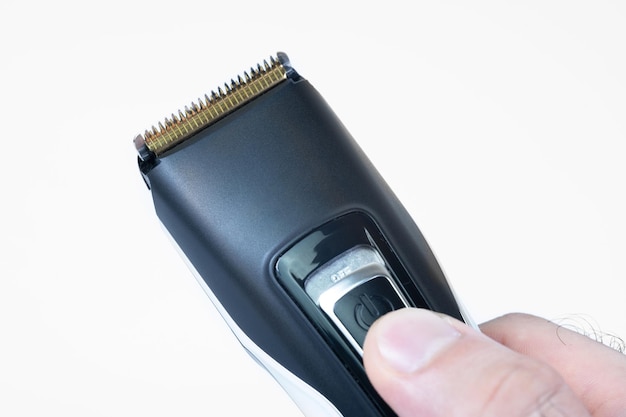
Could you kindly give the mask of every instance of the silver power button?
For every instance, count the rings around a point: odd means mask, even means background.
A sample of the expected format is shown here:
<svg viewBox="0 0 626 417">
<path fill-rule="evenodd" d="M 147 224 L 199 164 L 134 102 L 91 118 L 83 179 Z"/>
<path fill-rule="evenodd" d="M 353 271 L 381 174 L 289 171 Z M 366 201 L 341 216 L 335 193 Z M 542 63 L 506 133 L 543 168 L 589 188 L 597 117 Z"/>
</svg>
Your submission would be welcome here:
<svg viewBox="0 0 626 417">
<path fill-rule="evenodd" d="M 305 291 L 339 329 L 358 353 L 362 355 L 362 346 L 367 331 L 376 319 L 389 312 L 410 305 L 400 291 L 382 257 L 372 246 L 360 245 L 348 250 L 314 271 L 305 281 Z"/>
</svg>

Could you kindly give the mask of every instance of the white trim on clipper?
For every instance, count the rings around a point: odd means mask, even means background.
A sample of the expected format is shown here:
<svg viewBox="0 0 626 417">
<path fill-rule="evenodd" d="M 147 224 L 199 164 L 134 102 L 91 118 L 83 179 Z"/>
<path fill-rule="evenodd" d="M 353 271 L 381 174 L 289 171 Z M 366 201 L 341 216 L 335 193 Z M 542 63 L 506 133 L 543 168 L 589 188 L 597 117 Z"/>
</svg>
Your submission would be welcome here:
<svg viewBox="0 0 626 417">
<path fill-rule="evenodd" d="M 162 227 L 181 257 L 185 262 L 204 291 L 235 336 L 250 355 L 277 381 L 306 417 L 344 417 L 328 399 L 285 368 L 253 342 L 234 321 L 187 257 L 165 226 L 161 223 Z"/>
</svg>

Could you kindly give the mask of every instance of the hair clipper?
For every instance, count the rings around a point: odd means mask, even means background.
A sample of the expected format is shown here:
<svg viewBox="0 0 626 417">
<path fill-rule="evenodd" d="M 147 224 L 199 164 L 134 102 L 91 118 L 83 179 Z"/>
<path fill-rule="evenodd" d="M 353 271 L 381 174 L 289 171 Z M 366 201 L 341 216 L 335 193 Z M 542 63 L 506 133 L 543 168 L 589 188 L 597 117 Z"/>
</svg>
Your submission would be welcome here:
<svg viewBox="0 0 626 417">
<path fill-rule="evenodd" d="M 409 214 L 318 92 L 292 68 L 284 52 L 259 65 L 135 138 L 140 170 L 152 196 L 158 216 L 202 286 L 246 350 L 270 372 L 307 416 L 379 417 L 395 415 L 370 385 L 362 364 L 362 345 L 369 326 L 384 313 L 409 306 L 431 309 L 469 322 L 429 247 Z"/>
</svg>

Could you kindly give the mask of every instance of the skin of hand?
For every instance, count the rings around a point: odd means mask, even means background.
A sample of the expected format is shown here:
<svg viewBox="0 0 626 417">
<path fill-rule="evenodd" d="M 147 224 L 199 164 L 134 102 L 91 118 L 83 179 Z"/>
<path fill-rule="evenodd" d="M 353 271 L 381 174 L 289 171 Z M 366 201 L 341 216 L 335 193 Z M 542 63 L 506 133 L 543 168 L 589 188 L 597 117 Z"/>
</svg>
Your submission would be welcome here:
<svg viewBox="0 0 626 417">
<path fill-rule="evenodd" d="M 626 417 L 626 356 L 619 352 L 588 337 L 562 327 L 542 318 L 524 314 L 510 314 L 483 324 L 478 331 L 455 319 L 422 309 L 406 308 L 389 313 L 376 321 L 368 332 L 364 345 L 364 365 L 371 382 L 381 396 L 400 417 L 489 417 L 493 416 L 522 417 Z"/>
</svg>

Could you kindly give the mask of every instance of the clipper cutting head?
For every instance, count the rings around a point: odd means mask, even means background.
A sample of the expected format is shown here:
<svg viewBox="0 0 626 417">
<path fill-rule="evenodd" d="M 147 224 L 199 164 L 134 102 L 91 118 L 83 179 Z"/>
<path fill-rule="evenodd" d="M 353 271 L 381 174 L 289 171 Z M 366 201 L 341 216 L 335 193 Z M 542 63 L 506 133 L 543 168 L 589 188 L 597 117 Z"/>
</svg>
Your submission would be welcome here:
<svg viewBox="0 0 626 417">
<path fill-rule="evenodd" d="M 158 156 L 171 149 L 202 129 L 211 125 L 225 116 L 283 81 L 293 72 L 286 54 L 279 52 L 276 58 L 272 57 L 255 67 L 251 67 L 250 72 L 244 72 L 243 75 L 231 80 L 230 84 L 226 83 L 221 87 L 194 102 L 183 111 L 179 110 L 177 115 L 173 114 L 162 122 L 145 131 L 143 135 L 138 135 L 134 141 L 141 158 L 145 160 L 148 155 Z"/>
</svg>

